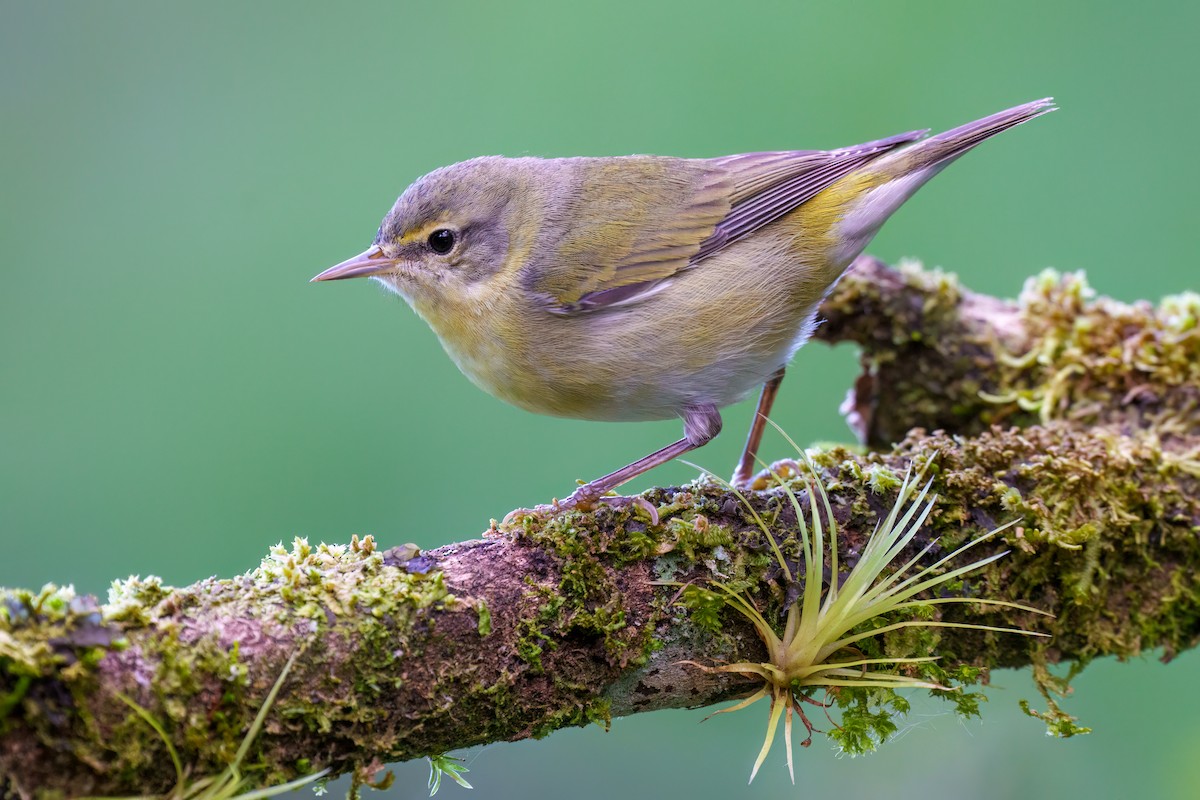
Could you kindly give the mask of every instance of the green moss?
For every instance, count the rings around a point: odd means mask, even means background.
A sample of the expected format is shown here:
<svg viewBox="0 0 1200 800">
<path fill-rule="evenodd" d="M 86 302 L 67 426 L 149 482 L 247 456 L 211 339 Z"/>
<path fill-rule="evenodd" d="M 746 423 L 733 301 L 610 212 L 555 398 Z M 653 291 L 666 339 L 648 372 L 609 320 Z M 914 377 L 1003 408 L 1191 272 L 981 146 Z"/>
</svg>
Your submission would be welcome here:
<svg viewBox="0 0 1200 800">
<path fill-rule="evenodd" d="M 475 603 L 478 619 L 477 629 L 480 636 L 488 636 L 492 631 L 492 619 L 489 607 L 484 599 L 477 599 Z"/>
<path fill-rule="evenodd" d="M 1043 656 L 1036 659 L 1034 663 L 1034 682 L 1048 707 L 1046 711 L 1033 710 L 1029 702 L 1023 699 L 1018 702 L 1024 713 L 1045 723 L 1047 728 L 1047 734 L 1062 738 L 1066 738 L 1091 733 L 1091 728 L 1080 726 L 1075 717 L 1063 711 L 1055 701 L 1054 696 L 1065 697 L 1071 693 L 1070 681 L 1083 669 L 1083 661 L 1073 664 L 1067 676 L 1061 678 L 1052 674 Z"/>
<path fill-rule="evenodd" d="M 130 576 L 127 580 L 113 580 L 108 593 L 108 600 L 103 610 L 106 620 L 137 625 L 146 624 L 151 618 L 150 610 L 159 603 L 171 596 L 177 591 L 174 587 L 166 586 L 158 576 L 150 575 L 143 579 L 138 576 Z"/>
<path fill-rule="evenodd" d="M 1172 420 L 1194 424 L 1200 419 L 1200 410 L 1190 403 L 1176 401 L 1163 389 L 1200 384 L 1200 340 L 1192 334 L 1196 323 L 1197 295 L 1191 292 L 1165 298 L 1156 309 L 1148 304 L 1127 305 L 1105 298 L 1097 300 L 1083 273 L 1060 273 L 1049 269 L 1027 281 L 1019 301 L 1020 317 L 1033 345 L 1020 355 L 997 351 L 997 362 L 1001 369 L 996 381 L 1005 391 L 988 398 L 996 404 L 1016 403 L 1026 410 L 1036 411 L 1043 423 L 1062 418 L 1087 425 L 1107 419 L 1138 418 L 1142 428 Z"/>
<path fill-rule="evenodd" d="M 155 636 L 137 636 L 138 662 L 154 667 L 131 700 L 150 713 L 177 750 L 189 754 L 189 768 L 199 775 L 232 762 L 255 709 L 255 698 L 270 688 L 272 676 L 264 676 L 242 657 L 242 640 L 224 633 L 224 620 L 235 626 L 255 618 L 252 628 L 290 648 L 327 626 L 337 626 L 353 645 L 357 679 L 353 704 L 328 707 L 321 699 L 310 703 L 293 698 L 290 707 L 276 709 L 282 718 L 302 719 L 309 728 L 328 730 L 351 717 L 363 722 L 379 711 L 369 700 L 402 685 L 395 654 L 409 647 L 408 637 L 417 635 L 409 621 L 427 609 L 454 609 L 457 604 L 439 571 L 421 574 L 386 564 L 371 539 L 354 537 L 349 545 L 311 545 L 304 539 L 273 548 L 258 568 L 238 578 L 204 581 L 186 589 L 172 589 L 153 576 L 114 582 L 105 607 L 75 597 L 70 588 L 47 587 L 38 593 L 6 590 L 0 604 L 0 718 L 19 723 L 52 747 L 61 748 L 65 730 L 74 757 L 140 784 L 152 784 L 157 772 L 166 780 L 164 745 L 142 715 L 129 709 L 118 717 L 94 718 L 90 709 L 97 690 L 96 669 L 110 650 L 127 646 L 127 632 L 153 626 Z M 72 700 L 66 707 L 22 702 L 38 679 L 56 680 Z M 294 760 L 284 764 L 255 766 L 263 781 L 295 775 Z M 182 638 L 181 610 L 205 608 Z M 321 654 L 310 652 L 308 662 L 318 664 Z"/>
<path fill-rule="evenodd" d="M 564 727 L 583 726 L 594 723 L 603 726 L 607 731 L 611 724 L 611 702 L 604 698 L 597 698 L 574 707 L 561 710 L 549 715 L 531 729 L 531 736 L 536 739 L 543 738 L 551 733 Z"/>
<path fill-rule="evenodd" d="M 830 700 L 840 711 L 840 719 L 837 725 L 831 727 L 828 734 L 841 751 L 853 756 L 869 753 L 892 737 L 898 729 L 895 719 L 909 711 L 909 701 L 891 689 L 870 689 L 843 687 L 829 693 Z"/>
<path fill-rule="evenodd" d="M 712 632 L 717 632 L 721 630 L 721 614 L 726 605 L 725 596 L 697 585 L 692 584 L 685 587 L 680 598 L 680 603 L 689 610 L 691 622 L 702 629 Z"/>
<path fill-rule="evenodd" d="M 541 656 L 545 649 L 557 647 L 556 642 L 546 631 L 555 630 L 562 624 L 559 617 L 561 609 L 566 605 L 568 599 L 555 593 L 547 587 L 537 585 L 532 578 L 527 577 L 526 581 L 532 588 L 531 596 L 539 598 L 539 611 L 534 617 L 523 619 L 518 625 L 516 650 L 518 657 L 533 667 L 536 674 L 544 671 Z"/>
<path fill-rule="evenodd" d="M 716 555 L 716 551 L 732 545 L 734 541 L 732 533 L 727 527 L 711 523 L 705 514 L 695 514 L 690 517 L 674 517 L 667 522 L 667 533 L 656 552 L 660 554 L 677 551 L 682 554 L 687 561 L 693 563 L 710 555 Z"/>
<path fill-rule="evenodd" d="M 17 675 L 11 683 L 11 687 L 4 694 L 0 694 L 0 733 L 7 732 L 6 720 L 12 712 L 24 698 L 34 679 L 29 675 Z M 0 669 L 7 669 L 7 665 L 0 658 Z M 10 681 L 5 681 L 6 685 Z"/>
<path fill-rule="evenodd" d="M 891 493 L 897 491 L 903 483 L 904 476 L 882 464 L 871 464 L 861 471 L 859 476 L 853 476 L 858 480 L 865 478 L 866 484 L 875 494 Z"/>
<path fill-rule="evenodd" d="M 119 649 L 125 645 L 121 635 L 104 622 L 100 608 L 92 598 L 76 596 L 73 587 L 48 584 L 36 592 L 18 589 L 0 589 L 0 730 L 6 729 L 8 719 L 25 707 L 24 701 L 31 687 L 41 679 L 66 673 L 84 683 L 107 648 Z"/>
<path fill-rule="evenodd" d="M 517 651 L 522 659 L 541 670 L 543 653 L 559 637 L 584 635 L 600 638 L 610 663 L 622 667 L 643 662 L 658 646 L 653 637 L 654 621 L 633 630 L 624 611 L 628 604 L 616 579 L 619 569 L 654 557 L 680 559 L 686 564 L 719 557 L 728 558 L 724 548 L 734 543 L 729 529 L 711 524 L 704 514 L 696 513 L 696 495 L 689 491 L 676 492 L 669 503 L 658 504 L 659 524 L 652 524 L 638 504 L 616 508 L 602 505 L 592 513 L 569 512 L 546 519 L 531 515 L 517 521 L 519 536 L 556 557 L 560 578 L 556 587 L 533 585 L 531 596 L 537 596 L 538 614 L 520 624 Z"/>
<path fill-rule="evenodd" d="M 1062 419 L 1081 424 L 1123 424 L 1130 428 L 1196 429 L 1200 410 L 1180 388 L 1195 386 L 1200 378 L 1200 338 L 1194 336 L 1197 294 L 1190 292 L 1164 299 L 1157 308 L 1147 303 L 1124 304 L 1095 296 L 1082 274 L 1047 271 L 1028 281 L 1016 305 L 964 294 L 952 277 L 908 263 L 882 281 L 879 268 L 848 273 L 823 309 L 832 322 L 819 334 L 834 341 L 852 339 L 863 346 L 864 371 L 873 379 L 860 405 L 871 410 L 862 421 L 869 442 L 882 448 L 917 426 L 971 436 L 995 424 L 1024 426 Z M 878 389 L 886 389 L 886 396 L 873 396 Z"/>
</svg>

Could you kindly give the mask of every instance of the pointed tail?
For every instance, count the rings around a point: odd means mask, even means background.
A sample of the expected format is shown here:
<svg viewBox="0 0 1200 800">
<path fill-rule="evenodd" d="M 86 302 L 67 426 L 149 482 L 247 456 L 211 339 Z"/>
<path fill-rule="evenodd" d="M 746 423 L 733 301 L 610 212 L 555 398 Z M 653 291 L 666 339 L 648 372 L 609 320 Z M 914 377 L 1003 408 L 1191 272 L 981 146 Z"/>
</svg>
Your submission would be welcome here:
<svg viewBox="0 0 1200 800">
<path fill-rule="evenodd" d="M 1053 98 L 1045 98 L 1008 109 L 923 140 L 881 159 L 873 165 L 873 169 L 897 177 L 933 167 L 929 177 L 988 138 L 1015 126 L 1056 110 Z"/>
<path fill-rule="evenodd" d="M 959 157 L 991 136 L 1057 109 L 1050 97 L 1009 109 L 915 143 L 905 148 L 893 151 L 853 172 L 828 190 L 841 203 L 840 218 L 834 227 L 835 241 L 832 264 L 840 270 L 862 251 L 887 219 L 926 182 Z"/>
</svg>

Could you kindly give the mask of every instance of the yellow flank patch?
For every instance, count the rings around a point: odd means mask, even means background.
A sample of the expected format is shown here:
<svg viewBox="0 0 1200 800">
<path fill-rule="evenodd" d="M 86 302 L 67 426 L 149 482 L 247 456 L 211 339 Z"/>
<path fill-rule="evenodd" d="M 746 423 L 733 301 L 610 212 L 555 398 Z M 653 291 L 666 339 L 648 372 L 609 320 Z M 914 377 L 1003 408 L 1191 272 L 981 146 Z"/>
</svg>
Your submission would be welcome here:
<svg viewBox="0 0 1200 800">
<path fill-rule="evenodd" d="M 826 236 L 843 214 L 847 205 L 884 182 L 883 177 L 865 170 L 859 170 L 837 181 L 822 191 L 801 207 L 806 221 L 815 235 Z"/>
</svg>

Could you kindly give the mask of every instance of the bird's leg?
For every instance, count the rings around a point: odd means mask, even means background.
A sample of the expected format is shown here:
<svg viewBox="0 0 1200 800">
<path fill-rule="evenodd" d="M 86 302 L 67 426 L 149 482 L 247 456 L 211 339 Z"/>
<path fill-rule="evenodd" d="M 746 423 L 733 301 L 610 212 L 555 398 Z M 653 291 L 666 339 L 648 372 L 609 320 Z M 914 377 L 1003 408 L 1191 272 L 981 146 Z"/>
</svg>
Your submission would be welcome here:
<svg viewBox="0 0 1200 800">
<path fill-rule="evenodd" d="M 558 503 L 560 508 L 587 507 L 598 501 L 608 492 L 649 470 L 711 441 L 721 431 L 722 421 L 715 405 L 706 404 L 685 409 L 683 414 L 684 438 L 603 477 L 579 487 L 570 497 Z"/>
<path fill-rule="evenodd" d="M 786 369 L 782 366 L 764 383 L 753 420 L 741 458 L 731 480 L 733 486 L 740 489 L 748 488 L 751 477 L 754 473 L 757 453 L 761 442 L 767 420 Z"/>
</svg>

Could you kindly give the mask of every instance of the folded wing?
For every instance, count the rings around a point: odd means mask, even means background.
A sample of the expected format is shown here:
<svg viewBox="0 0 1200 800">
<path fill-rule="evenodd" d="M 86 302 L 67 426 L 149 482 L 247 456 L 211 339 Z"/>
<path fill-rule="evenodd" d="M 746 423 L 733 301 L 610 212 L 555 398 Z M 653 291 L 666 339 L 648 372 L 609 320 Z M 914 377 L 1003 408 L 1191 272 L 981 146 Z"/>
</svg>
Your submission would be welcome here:
<svg viewBox="0 0 1200 800">
<path fill-rule="evenodd" d="M 696 267 L 712 254 L 785 216 L 842 177 L 886 153 L 921 138 L 926 131 L 915 131 L 834 151 L 789 151 L 750 153 L 707 159 L 677 159 L 646 157 L 581 160 L 578 193 L 570 200 L 571 219 L 577 222 L 545 257 L 531 260 L 526 272 L 527 286 L 546 300 L 547 309 L 560 314 L 584 313 L 626 304 L 649 296 L 682 270 Z"/>
</svg>

